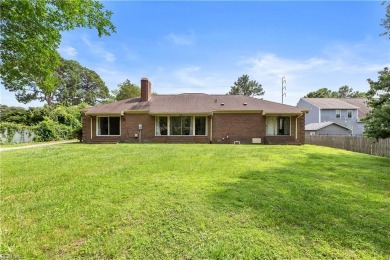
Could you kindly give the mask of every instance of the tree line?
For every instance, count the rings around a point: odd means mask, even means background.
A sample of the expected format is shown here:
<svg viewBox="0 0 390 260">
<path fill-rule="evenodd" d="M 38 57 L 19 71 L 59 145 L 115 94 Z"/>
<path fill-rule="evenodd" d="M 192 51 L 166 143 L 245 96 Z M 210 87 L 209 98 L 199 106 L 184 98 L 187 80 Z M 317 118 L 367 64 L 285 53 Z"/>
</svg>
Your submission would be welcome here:
<svg viewBox="0 0 390 260">
<path fill-rule="evenodd" d="M 44 0 L 18 0 L 1 0 L 0 5 L 0 77 L 5 88 L 14 92 L 18 101 L 22 103 L 27 103 L 33 100 L 45 101 L 48 107 L 54 105 L 58 106 L 60 110 L 64 107 L 82 106 L 86 104 L 91 105 L 119 100 L 140 94 L 140 87 L 127 80 L 118 85 L 119 89 L 110 93 L 106 85 L 97 73 L 80 65 L 77 61 L 67 60 L 60 57 L 58 50 L 61 40 L 61 32 L 83 27 L 97 30 L 98 36 L 109 36 L 117 31 L 111 20 L 112 12 L 105 9 L 101 1 L 87 0 L 58 1 Z M 387 68 L 379 72 L 378 81 L 368 80 L 370 87 L 367 93 L 355 91 L 347 86 L 341 86 L 337 92 L 324 88 L 308 93 L 305 97 L 368 97 L 368 104 L 372 109 L 366 120 L 366 132 L 368 136 L 378 138 L 390 137 L 390 107 L 389 72 Z M 261 84 L 254 80 L 250 80 L 248 75 L 244 74 L 235 82 L 228 94 L 233 95 L 238 94 L 250 96 L 260 96 L 265 94 Z M 385 18 L 380 21 L 385 30 L 384 35 L 388 35 L 390 40 L 390 6 L 389 2 L 384 2 L 386 9 Z M 47 114 L 45 118 L 51 118 Z"/>
</svg>

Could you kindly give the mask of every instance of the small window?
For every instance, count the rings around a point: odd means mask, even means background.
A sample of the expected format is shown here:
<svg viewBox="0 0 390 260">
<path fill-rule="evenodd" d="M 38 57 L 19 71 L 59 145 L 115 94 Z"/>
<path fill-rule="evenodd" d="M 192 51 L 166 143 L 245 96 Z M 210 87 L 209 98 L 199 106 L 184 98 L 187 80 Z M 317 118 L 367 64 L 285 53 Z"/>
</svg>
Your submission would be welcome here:
<svg viewBox="0 0 390 260">
<path fill-rule="evenodd" d="M 97 124 L 98 122 L 98 128 L 97 126 L 98 134 L 99 135 L 120 135 L 120 117 L 98 117 Z"/>
<path fill-rule="evenodd" d="M 341 118 L 341 110 L 336 110 L 336 118 Z"/>
<path fill-rule="evenodd" d="M 347 116 L 348 118 L 352 118 L 352 110 L 347 110 Z"/>
</svg>

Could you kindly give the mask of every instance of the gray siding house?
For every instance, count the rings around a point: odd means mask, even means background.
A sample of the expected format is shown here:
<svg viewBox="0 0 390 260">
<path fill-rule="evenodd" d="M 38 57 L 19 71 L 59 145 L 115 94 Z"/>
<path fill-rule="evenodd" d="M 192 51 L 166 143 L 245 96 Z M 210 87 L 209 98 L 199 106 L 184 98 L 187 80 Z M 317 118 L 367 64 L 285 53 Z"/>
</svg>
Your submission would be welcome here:
<svg viewBox="0 0 390 260">
<path fill-rule="evenodd" d="M 305 125 L 305 135 L 350 135 L 352 134 L 352 130 L 346 127 L 347 126 L 340 125 L 334 122 L 324 122 L 322 123 L 312 123 Z"/>
<path fill-rule="evenodd" d="M 314 123 L 333 122 L 345 127 L 351 130 L 351 135 L 363 135 L 364 131 L 364 122 L 361 121 L 370 110 L 366 103 L 367 99 L 357 98 L 301 98 L 298 103 L 297 106 L 301 108 L 306 108 L 308 111 L 305 118 L 305 125 Z M 321 131 L 321 133 L 330 135 L 335 132 L 330 130 L 329 126 Z M 345 134 L 344 132 L 339 134 Z"/>
</svg>

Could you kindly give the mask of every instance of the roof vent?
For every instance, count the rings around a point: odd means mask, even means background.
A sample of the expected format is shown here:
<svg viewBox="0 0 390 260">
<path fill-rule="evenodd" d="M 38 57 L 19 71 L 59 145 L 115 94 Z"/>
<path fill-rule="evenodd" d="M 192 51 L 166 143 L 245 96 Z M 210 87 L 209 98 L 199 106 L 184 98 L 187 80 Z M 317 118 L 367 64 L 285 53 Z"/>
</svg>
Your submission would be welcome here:
<svg viewBox="0 0 390 260">
<path fill-rule="evenodd" d="M 226 104 L 222 103 L 219 105 L 223 106 Z"/>
<path fill-rule="evenodd" d="M 244 106 L 248 105 L 246 104 L 248 103 L 243 103 Z"/>
</svg>

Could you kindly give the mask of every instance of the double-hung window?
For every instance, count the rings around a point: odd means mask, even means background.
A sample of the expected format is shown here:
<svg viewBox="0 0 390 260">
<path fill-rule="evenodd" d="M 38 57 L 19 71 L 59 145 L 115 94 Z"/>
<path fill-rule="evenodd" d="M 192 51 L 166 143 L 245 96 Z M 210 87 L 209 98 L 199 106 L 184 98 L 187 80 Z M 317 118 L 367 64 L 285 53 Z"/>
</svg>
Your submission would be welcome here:
<svg viewBox="0 0 390 260">
<path fill-rule="evenodd" d="M 207 123 L 206 116 L 160 116 L 156 118 L 156 136 L 163 136 L 167 135 L 174 136 L 187 136 L 202 135 L 206 135 L 206 129 L 207 129 L 206 125 Z"/>
<path fill-rule="evenodd" d="M 352 110 L 347 110 L 347 116 L 348 118 L 352 118 Z"/>
<path fill-rule="evenodd" d="M 336 110 L 336 118 L 341 118 L 341 110 Z"/>
<path fill-rule="evenodd" d="M 119 136 L 120 134 L 120 117 L 97 117 L 97 135 L 100 136 Z"/>
</svg>

